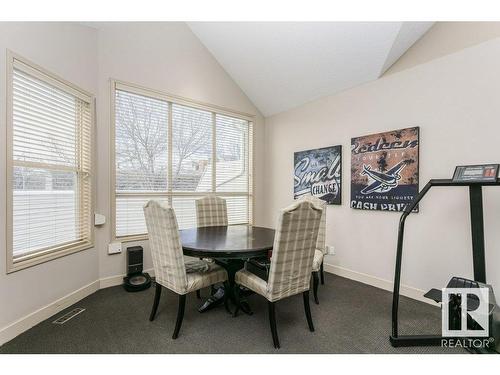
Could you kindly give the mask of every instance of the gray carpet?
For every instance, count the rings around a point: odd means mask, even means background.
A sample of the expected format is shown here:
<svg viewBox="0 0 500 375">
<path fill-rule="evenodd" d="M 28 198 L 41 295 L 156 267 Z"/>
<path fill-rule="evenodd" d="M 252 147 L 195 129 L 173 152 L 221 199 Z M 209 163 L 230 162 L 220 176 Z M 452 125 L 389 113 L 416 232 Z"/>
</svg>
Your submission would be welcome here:
<svg viewBox="0 0 500 375">
<path fill-rule="evenodd" d="M 277 304 L 277 323 L 281 346 L 278 351 L 273 348 L 267 313 L 267 305 L 262 297 L 255 295 L 248 298 L 254 312 L 252 316 L 241 314 L 235 318 L 227 314 L 222 306 L 202 314 L 196 312 L 200 302 L 193 293 L 188 296 L 184 320 L 178 340 L 171 340 L 177 309 L 177 296 L 164 289 L 155 321 L 149 323 L 148 319 L 155 288 L 140 293 L 127 293 L 120 287 L 108 288 L 97 292 L 64 311 L 34 327 L 1 347 L 0 353 L 464 353 L 464 351 L 441 348 L 391 348 L 388 338 L 391 326 L 391 293 L 331 274 L 326 274 L 325 285 L 320 285 L 319 293 L 320 305 L 315 305 L 311 298 L 311 309 L 316 331 L 309 332 L 300 295 L 281 301 Z M 440 333 L 440 310 L 435 307 L 403 297 L 400 304 L 401 334 Z M 75 307 L 82 307 L 87 310 L 63 325 L 52 324 L 53 319 Z M 206 288 L 201 294 L 209 293 Z"/>
</svg>

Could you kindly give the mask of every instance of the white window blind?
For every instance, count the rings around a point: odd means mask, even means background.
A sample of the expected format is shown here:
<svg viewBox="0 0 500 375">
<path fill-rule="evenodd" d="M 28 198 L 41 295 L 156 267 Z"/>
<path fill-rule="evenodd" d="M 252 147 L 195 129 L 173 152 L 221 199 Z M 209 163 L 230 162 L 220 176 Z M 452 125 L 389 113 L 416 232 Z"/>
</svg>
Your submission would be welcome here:
<svg viewBox="0 0 500 375">
<path fill-rule="evenodd" d="M 88 247 L 92 243 L 91 222 L 91 158 L 92 120 L 91 99 L 83 94 L 76 95 L 74 88 L 14 58 L 12 67 L 12 85 L 11 154 L 9 158 L 11 165 L 11 241 L 12 263 L 63 250 Z"/>
<path fill-rule="evenodd" d="M 167 174 L 168 140 L 167 130 L 168 118 L 168 103 L 122 91 L 116 91 L 116 127 L 115 131 L 116 139 L 116 190 L 122 192 L 143 191 L 141 192 L 167 191 Z"/>
<path fill-rule="evenodd" d="M 252 222 L 251 157 L 252 124 L 247 120 L 209 110 L 178 103 L 155 92 L 150 95 L 142 88 L 139 93 L 135 88 L 119 84 L 115 91 L 115 218 L 115 237 L 122 238 L 143 236 L 147 233 L 142 208 L 149 199 L 167 200 L 174 208 L 180 229 L 196 226 L 195 200 L 209 193 L 216 194 L 227 200 L 229 224 L 244 224 Z"/>
<path fill-rule="evenodd" d="M 220 192 L 225 191 L 244 192 L 248 190 L 249 177 L 248 162 L 249 128 L 247 122 L 239 119 L 220 115 L 216 115 L 216 131 L 217 135 L 216 142 L 216 155 L 217 159 L 216 166 L 216 190 Z"/>
<path fill-rule="evenodd" d="M 173 191 L 201 191 L 210 192 L 212 188 L 211 166 L 212 160 L 212 116 L 211 112 L 196 109 L 180 105 L 172 104 L 172 127 L 173 163 L 172 167 L 173 181 Z"/>
</svg>

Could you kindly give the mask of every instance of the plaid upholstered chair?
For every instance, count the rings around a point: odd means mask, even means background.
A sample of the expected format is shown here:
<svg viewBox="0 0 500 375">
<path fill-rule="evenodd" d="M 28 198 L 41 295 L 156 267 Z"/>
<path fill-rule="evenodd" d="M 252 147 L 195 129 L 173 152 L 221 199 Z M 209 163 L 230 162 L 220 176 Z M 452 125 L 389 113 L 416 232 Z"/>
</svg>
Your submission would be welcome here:
<svg viewBox="0 0 500 375">
<path fill-rule="evenodd" d="M 195 201 L 196 206 L 197 222 L 197 227 L 224 226 L 228 226 L 227 208 L 226 201 L 218 196 L 208 195 Z"/>
<path fill-rule="evenodd" d="M 323 210 L 312 203 L 307 201 L 298 201 L 281 211 L 275 236 L 268 280 L 263 279 L 245 269 L 237 272 L 235 276 L 236 283 L 249 289 L 265 297 L 268 301 L 269 319 L 275 349 L 280 347 L 277 331 L 275 315 L 275 303 L 285 298 L 302 293 L 306 317 L 310 331 L 314 331 L 309 302 L 309 292 L 312 266 L 321 217 Z"/>
<path fill-rule="evenodd" d="M 214 195 L 207 195 L 195 201 L 197 220 L 197 227 L 224 226 L 228 226 L 227 207 L 226 200 Z M 216 292 L 213 285 L 211 288 L 211 295 Z M 197 297 L 201 299 L 200 291 L 197 291 Z"/>
<path fill-rule="evenodd" d="M 162 287 L 169 289 L 178 295 L 179 301 L 176 324 L 172 338 L 177 338 L 183 319 L 186 297 L 189 293 L 214 284 L 227 281 L 228 277 L 227 272 L 218 265 L 195 259 L 186 264 L 181 245 L 176 217 L 173 209 L 167 203 L 151 200 L 143 207 L 149 236 L 149 242 L 151 250 L 156 283 L 156 288 L 153 306 L 150 316 L 150 321 L 154 320 L 160 299 Z"/>
<path fill-rule="evenodd" d="M 314 196 L 309 195 L 305 195 L 299 200 L 308 201 L 314 204 L 322 209 L 322 213 L 316 246 L 316 250 L 315 250 L 312 268 L 313 284 L 313 292 L 316 305 L 319 304 L 318 294 L 319 276 L 321 276 L 321 284 L 324 284 L 324 279 L 323 262 L 324 256 L 327 253 L 326 248 L 325 231 L 326 233 L 326 202 Z"/>
<path fill-rule="evenodd" d="M 321 284 L 324 284 L 324 279 L 323 262 L 324 256 L 327 253 L 326 248 L 325 234 L 326 230 L 326 202 L 314 196 L 308 195 L 304 195 L 298 201 L 308 201 L 319 207 L 323 210 L 317 239 L 312 268 L 313 290 L 314 299 L 316 304 L 319 304 L 318 291 L 319 281 L 321 276 Z M 261 275 L 269 273 L 270 262 L 269 258 L 260 258 L 258 259 L 253 259 L 248 262 L 248 268 L 252 269 L 254 273 Z"/>
</svg>

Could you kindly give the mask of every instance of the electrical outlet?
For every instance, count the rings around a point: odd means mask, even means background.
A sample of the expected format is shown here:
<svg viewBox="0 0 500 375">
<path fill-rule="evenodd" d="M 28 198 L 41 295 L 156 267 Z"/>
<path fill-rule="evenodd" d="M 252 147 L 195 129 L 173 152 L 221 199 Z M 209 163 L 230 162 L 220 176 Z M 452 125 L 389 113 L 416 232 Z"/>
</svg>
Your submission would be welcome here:
<svg viewBox="0 0 500 375">
<path fill-rule="evenodd" d="M 117 254 L 122 252 L 122 243 L 120 242 L 113 242 L 108 245 L 108 253 L 109 255 L 113 254 Z"/>
<path fill-rule="evenodd" d="M 106 222 L 106 217 L 104 215 L 96 213 L 94 216 L 94 225 L 96 226 L 100 226 L 105 224 Z"/>
<path fill-rule="evenodd" d="M 328 255 L 335 255 L 335 251 L 334 246 L 330 245 L 327 245 L 327 251 Z"/>
</svg>

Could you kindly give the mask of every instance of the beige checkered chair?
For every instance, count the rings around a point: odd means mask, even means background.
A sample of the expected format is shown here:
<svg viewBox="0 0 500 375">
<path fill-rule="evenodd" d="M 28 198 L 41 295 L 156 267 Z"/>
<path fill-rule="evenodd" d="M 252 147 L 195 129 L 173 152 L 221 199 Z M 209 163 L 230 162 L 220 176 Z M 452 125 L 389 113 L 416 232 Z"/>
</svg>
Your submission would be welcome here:
<svg viewBox="0 0 500 375">
<path fill-rule="evenodd" d="M 153 306 L 150 317 L 150 321 L 154 320 L 160 299 L 162 287 L 169 289 L 178 295 L 179 301 L 176 323 L 172 338 L 176 339 L 182 324 L 187 294 L 220 282 L 226 282 L 228 278 L 227 271 L 215 264 L 196 259 L 187 263 L 183 254 L 176 217 L 173 209 L 165 202 L 151 200 L 144 207 L 144 213 L 148 232 L 156 283 L 156 289 Z"/>
<path fill-rule="evenodd" d="M 324 278 L 323 261 L 324 257 L 327 253 L 326 246 L 325 234 L 326 230 L 326 202 L 314 196 L 309 195 L 305 195 L 298 200 L 308 201 L 314 204 L 319 207 L 323 210 L 321 217 L 320 225 L 316 245 L 316 249 L 314 255 L 312 270 L 313 282 L 313 293 L 316 304 L 319 304 L 318 294 L 319 276 L 321 276 L 321 284 L 324 285 Z"/>
<path fill-rule="evenodd" d="M 227 209 L 226 200 L 217 196 L 213 195 L 208 195 L 195 201 L 196 206 L 197 222 L 197 227 L 224 226 L 228 225 Z"/>
<path fill-rule="evenodd" d="M 309 292 L 312 266 L 321 217 L 322 209 L 307 201 L 298 201 L 281 211 L 275 236 L 268 280 L 263 279 L 245 269 L 237 272 L 235 276 L 236 283 L 249 289 L 265 297 L 268 301 L 269 318 L 273 340 L 275 348 L 280 348 L 276 325 L 275 312 L 275 302 L 302 292 L 305 311 L 310 331 L 314 331 L 309 304 Z"/>
<path fill-rule="evenodd" d="M 224 226 L 228 226 L 227 207 L 226 200 L 214 195 L 207 195 L 195 201 L 197 220 L 197 227 Z M 201 299 L 200 291 L 197 291 L 197 297 Z M 211 294 L 216 292 L 212 285 Z"/>
</svg>

